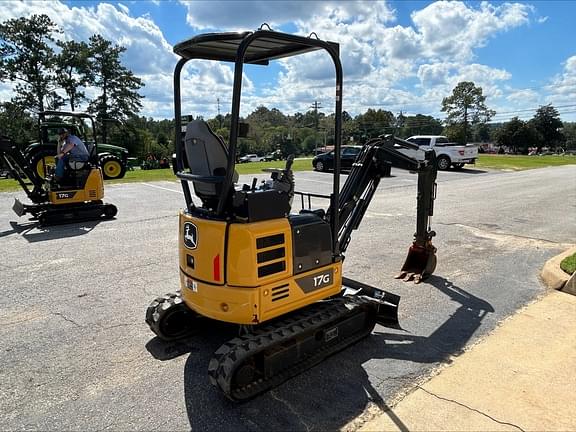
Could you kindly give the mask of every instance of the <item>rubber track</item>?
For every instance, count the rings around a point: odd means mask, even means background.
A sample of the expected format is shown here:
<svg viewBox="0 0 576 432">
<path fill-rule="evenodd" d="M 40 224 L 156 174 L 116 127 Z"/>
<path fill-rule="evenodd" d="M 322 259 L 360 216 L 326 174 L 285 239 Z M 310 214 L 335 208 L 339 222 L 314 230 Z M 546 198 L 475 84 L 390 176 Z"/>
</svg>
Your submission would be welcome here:
<svg viewBox="0 0 576 432">
<path fill-rule="evenodd" d="M 116 206 L 109 204 L 100 203 L 98 204 L 92 204 L 82 205 L 78 207 L 54 208 L 50 208 L 42 212 L 38 215 L 38 219 L 42 225 L 52 225 L 73 223 L 81 221 L 100 220 L 110 219 L 111 217 L 106 215 L 105 210 Z M 114 213 L 116 214 L 117 209 Z"/>
<path fill-rule="evenodd" d="M 235 338 L 223 344 L 215 353 L 210 362 L 208 371 L 211 382 L 222 390 L 227 397 L 235 401 L 244 401 L 276 386 L 321 362 L 322 360 L 367 336 L 372 332 L 375 324 L 375 314 L 369 314 L 375 302 L 365 297 L 355 297 L 347 296 L 316 304 L 292 316 L 260 329 L 255 333 Z M 344 319 L 365 311 L 371 322 L 358 333 L 353 334 L 333 344 L 325 344 L 318 351 L 285 369 L 279 374 L 267 379 L 262 378 L 241 388 L 231 388 L 232 379 L 237 368 L 250 357 L 270 348 L 294 338 L 303 333 L 335 325 Z"/>
</svg>

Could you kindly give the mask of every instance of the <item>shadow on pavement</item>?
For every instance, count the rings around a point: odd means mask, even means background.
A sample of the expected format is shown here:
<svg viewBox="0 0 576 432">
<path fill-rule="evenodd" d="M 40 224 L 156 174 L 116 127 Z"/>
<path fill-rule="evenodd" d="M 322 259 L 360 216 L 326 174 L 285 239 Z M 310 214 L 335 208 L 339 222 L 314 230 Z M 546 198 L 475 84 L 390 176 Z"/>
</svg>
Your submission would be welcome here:
<svg viewBox="0 0 576 432">
<path fill-rule="evenodd" d="M 463 168 L 459 169 L 452 169 L 445 171 L 441 171 L 444 172 L 453 172 L 457 173 L 476 174 L 483 174 L 488 172 L 488 171 L 475 168 Z"/>
<path fill-rule="evenodd" d="M 164 343 L 154 338 L 146 346 L 155 358 L 166 360 L 190 352 L 184 368 L 184 387 L 186 408 L 192 430 L 219 430 L 250 431 L 289 430 L 293 431 L 338 430 L 363 413 L 369 403 L 374 403 L 392 419 L 401 431 L 408 429 L 387 405 L 385 399 L 401 389 L 412 385 L 415 379 L 442 363 L 451 361 L 449 357 L 460 354 L 485 317 L 494 310 L 489 303 L 472 295 L 443 278 L 432 276 L 427 282 L 460 306 L 429 336 L 415 335 L 400 331 L 388 331 L 378 325 L 372 335 L 255 399 L 239 404 L 228 401 L 208 380 L 207 367 L 213 353 L 222 343 L 237 335 L 237 327 L 218 324 L 212 325 L 203 333 L 179 343 Z"/>
<path fill-rule="evenodd" d="M 93 221 L 78 222 L 73 224 L 60 225 L 56 225 L 44 227 L 40 226 L 37 222 L 30 222 L 19 224 L 10 220 L 11 230 L 0 232 L 0 238 L 14 234 L 18 234 L 31 243 L 78 236 L 86 234 L 93 230 L 101 221 L 97 220 Z"/>
</svg>

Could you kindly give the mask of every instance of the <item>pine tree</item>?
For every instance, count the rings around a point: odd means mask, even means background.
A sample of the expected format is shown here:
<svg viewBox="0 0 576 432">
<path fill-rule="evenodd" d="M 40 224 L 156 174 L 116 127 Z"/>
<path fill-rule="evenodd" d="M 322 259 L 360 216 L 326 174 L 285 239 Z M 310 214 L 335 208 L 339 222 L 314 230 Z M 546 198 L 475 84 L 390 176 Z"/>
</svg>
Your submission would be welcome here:
<svg viewBox="0 0 576 432">
<path fill-rule="evenodd" d="M 89 104 L 88 110 L 96 115 L 97 120 L 101 123 L 103 140 L 105 143 L 107 136 L 107 128 L 104 120 L 112 118 L 118 120 L 124 120 L 134 115 L 142 108 L 141 100 L 142 96 L 137 91 L 144 85 L 141 79 L 134 76 L 132 72 L 122 65 L 119 57 L 127 48 L 116 45 L 99 35 L 93 35 L 90 39 L 90 45 L 91 54 L 90 65 L 94 78 L 92 85 L 100 90 L 101 94 Z"/>
<path fill-rule="evenodd" d="M 55 91 L 56 86 L 55 55 L 52 46 L 54 41 L 53 34 L 62 32 L 47 15 L 33 15 L 29 18 L 22 17 L 8 20 L 0 23 L 0 81 L 11 81 L 16 83 L 14 90 L 16 94 L 12 101 L 24 109 L 32 111 L 42 111 L 46 108 L 56 109 L 62 105 L 62 99 Z"/>
<path fill-rule="evenodd" d="M 485 104 L 486 97 L 482 94 L 482 87 L 476 87 L 473 82 L 465 81 L 459 83 L 453 90 L 452 95 L 443 99 L 442 104 L 442 111 L 447 113 L 446 122 L 449 130 L 457 131 L 452 135 L 459 135 L 459 141 L 463 143 L 467 142 L 472 133 L 471 125 L 486 122 L 495 115 L 495 111 L 488 109 Z"/>
</svg>

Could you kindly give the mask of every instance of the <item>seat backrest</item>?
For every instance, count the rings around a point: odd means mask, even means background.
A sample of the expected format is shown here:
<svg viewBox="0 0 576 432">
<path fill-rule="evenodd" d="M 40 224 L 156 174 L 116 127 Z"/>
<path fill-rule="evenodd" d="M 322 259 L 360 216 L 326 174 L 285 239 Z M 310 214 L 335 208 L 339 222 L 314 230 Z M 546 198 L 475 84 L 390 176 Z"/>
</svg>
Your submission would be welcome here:
<svg viewBox="0 0 576 432">
<path fill-rule="evenodd" d="M 87 163 L 88 162 L 82 161 L 77 161 L 70 159 L 68 162 L 70 168 L 75 171 L 83 169 Z"/>
<path fill-rule="evenodd" d="M 185 144 L 186 155 L 190 172 L 195 175 L 208 176 L 221 176 L 225 175 L 228 162 L 228 150 L 225 144 L 220 137 L 213 133 L 207 123 L 202 120 L 194 120 L 188 123 L 184 140 Z M 196 194 L 200 196 L 204 196 L 219 197 L 221 190 L 221 184 L 214 184 L 198 182 L 193 182 Z M 238 178 L 238 174 L 235 171 L 233 181 L 236 182 Z"/>
</svg>

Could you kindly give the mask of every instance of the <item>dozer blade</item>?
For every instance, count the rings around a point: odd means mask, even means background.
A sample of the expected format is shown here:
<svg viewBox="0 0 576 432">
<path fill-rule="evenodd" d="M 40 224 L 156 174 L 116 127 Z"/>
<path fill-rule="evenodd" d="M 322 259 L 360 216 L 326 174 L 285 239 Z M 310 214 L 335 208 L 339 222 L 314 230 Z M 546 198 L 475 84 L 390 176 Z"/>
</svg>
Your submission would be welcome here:
<svg viewBox="0 0 576 432">
<path fill-rule="evenodd" d="M 437 249 L 433 246 L 431 242 L 427 242 L 425 246 L 414 244 L 410 248 L 406 259 L 399 274 L 394 277 L 397 279 L 403 279 L 405 282 L 413 280 L 417 284 L 431 275 L 435 269 L 437 260 L 435 253 Z"/>
<path fill-rule="evenodd" d="M 400 296 L 352 279 L 346 277 L 342 277 L 342 283 L 344 287 L 347 287 L 357 291 L 354 295 L 367 297 L 375 303 L 376 312 L 376 319 L 377 323 L 390 328 L 401 329 L 398 317 L 398 309 L 400 300 Z"/>
<path fill-rule="evenodd" d="M 12 208 L 15 213 L 20 217 L 25 213 L 25 208 L 23 204 L 16 198 Z"/>
</svg>

